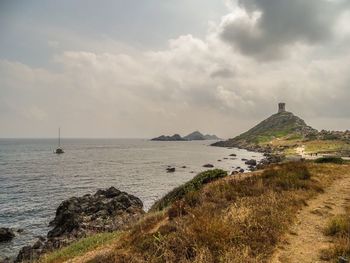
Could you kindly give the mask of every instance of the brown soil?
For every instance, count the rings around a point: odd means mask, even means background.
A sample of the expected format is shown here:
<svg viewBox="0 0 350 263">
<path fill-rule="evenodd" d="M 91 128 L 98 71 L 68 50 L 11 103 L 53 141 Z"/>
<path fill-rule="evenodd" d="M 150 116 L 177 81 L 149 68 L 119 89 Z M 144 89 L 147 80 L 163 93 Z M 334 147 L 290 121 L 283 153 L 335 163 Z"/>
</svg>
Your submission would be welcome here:
<svg viewBox="0 0 350 263">
<path fill-rule="evenodd" d="M 272 258 L 271 263 L 308 263 L 327 262 L 320 259 L 320 251 L 329 247 L 332 243 L 332 239 L 324 235 L 323 232 L 325 226 L 332 216 L 344 213 L 345 211 L 345 205 L 350 202 L 350 174 L 348 173 L 341 179 L 335 181 L 333 185 L 326 189 L 324 193 L 319 195 L 314 199 L 310 200 L 305 208 L 298 213 L 296 223 L 292 227 L 284 242 L 278 248 Z"/>
</svg>

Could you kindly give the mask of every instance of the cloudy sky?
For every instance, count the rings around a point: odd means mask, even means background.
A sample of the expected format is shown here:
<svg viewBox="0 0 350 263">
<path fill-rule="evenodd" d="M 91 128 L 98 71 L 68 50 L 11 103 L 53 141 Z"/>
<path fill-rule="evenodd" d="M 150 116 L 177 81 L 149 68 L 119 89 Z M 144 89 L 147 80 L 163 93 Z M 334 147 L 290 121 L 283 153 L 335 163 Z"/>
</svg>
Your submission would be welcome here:
<svg viewBox="0 0 350 263">
<path fill-rule="evenodd" d="M 55 137 L 58 125 L 62 128 L 64 137 L 151 137 L 159 135 L 176 133 L 185 134 L 195 130 L 216 134 L 222 137 L 231 137 L 245 130 L 264 118 L 277 111 L 277 102 L 282 101 L 287 103 L 288 110 L 305 119 L 307 123 L 319 129 L 350 129 L 350 0 L 166 0 L 82 0 L 38 1 L 0 0 L 0 137 Z"/>
</svg>

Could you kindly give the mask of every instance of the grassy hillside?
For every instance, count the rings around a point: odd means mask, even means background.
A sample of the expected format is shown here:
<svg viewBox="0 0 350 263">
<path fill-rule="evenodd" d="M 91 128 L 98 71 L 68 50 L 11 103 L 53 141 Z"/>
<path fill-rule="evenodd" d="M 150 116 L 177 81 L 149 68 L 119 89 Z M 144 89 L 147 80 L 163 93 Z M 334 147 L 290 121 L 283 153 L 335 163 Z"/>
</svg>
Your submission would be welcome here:
<svg viewBox="0 0 350 263">
<path fill-rule="evenodd" d="M 144 218 L 129 230 L 121 232 L 111 240 L 106 240 L 107 245 L 101 244 L 96 248 L 88 249 L 71 257 L 72 262 L 108 263 L 127 262 L 252 262 L 267 262 L 275 249 L 287 231 L 298 210 L 302 208 L 307 200 L 320 193 L 335 180 L 343 176 L 350 176 L 350 164 L 339 165 L 331 163 L 319 164 L 306 162 L 276 165 L 264 171 L 244 175 L 240 178 L 236 177 L 226 177 L 192 188 L 186 184 L 182 187 L 187 190 L 176 190 L 171 193 L 182 193 L 165 196 L 164 202 L 160 201 L 163 211 L 156 211 L 147 213 Z M 41 260 L 46 263 L 62 262 L 68 258 L 56 252 L 55 256 L 49 255 Z M 206 178 L 219 177 L 220 171 L 216 170 L 213 177 L 211 172 L 204 173 Z"/>
<path fill-rule="evenodd" d="M 294 115 L 290 112 L 282 112 L 273 115 L 263 121 L 251 129 L 244 133 L 236 137 L 225 142 L 220 142 L 213 145 L 220 146 L 237 146 L 251 144 L 259 144 L 269 142 L 274 139 L 279 138 L 289 138 L 290 140 L 303 138 L 305 135 L 316 131 L 305 123 L 302 119 Z"/>
<path fill-rule="evenodd" d="M 303 147 L 304 154 L 311 154 L 315 153 L 324 154 L 338 154 L 342 156 L 350 156 L 350 139 L 346 132 L 331 132 L 323 131 L 319 132 L 306 124 L 302 119 L 294 115 L 290 112 L 281 112 L 271 116 L 246 132 L 234 138 L 225 141 L 221 141 L 213 144 L 213 146 L 232 147 L 237 147 L 255 151 L 270 151 L 278 153 L 282 153 L 288 155 L 293 155 L 298 154 L 298 148 Z"/>
</svg>

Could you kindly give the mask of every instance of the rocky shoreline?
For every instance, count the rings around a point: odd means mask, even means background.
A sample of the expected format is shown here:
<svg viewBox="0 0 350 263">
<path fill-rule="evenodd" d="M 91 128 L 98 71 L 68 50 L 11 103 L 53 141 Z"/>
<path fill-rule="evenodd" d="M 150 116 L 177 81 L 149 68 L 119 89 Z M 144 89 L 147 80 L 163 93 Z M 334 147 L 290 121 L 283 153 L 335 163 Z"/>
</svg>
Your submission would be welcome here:
<svg viewBox="0 0 350 263">
<path fill-rule="evenodd" d="M 244 149 L 248 151 L 263 153 L 273 153 L 274 151 L 274 149 L 269 145 L 264 146 L 255 144 L 245 143 L 240 142 L 240 143 L 237 142 L 233 140 L 228 140 L 226 141 L 219 141 L 212 144 L 211 145 L 211 146 L 222 147 L 233 148 Z"/>
<path fill-rule="evenodd" d="M 23 247 L 20 251 L 17 257 L 13 260 L 7 259 L 2 262 L 26 262 L 38 258 L 42 255 L 68 245 L 80 239 L 93 234 L 104 232 L 111 232 L 126 228 L 134 223 L 144 214 L 142 201 L 138 198 L 132 195 L 120 191 L 113 187 L 103 190 L 99 190 L 93 195 L 89 194 L 79 197 L 73 197 L 62 202 L 57 209 L 55 219 L 49 224 L 52 228 L 45 237 L 38 237 L 38 239 L 34 244 Z M 259 161 L 252 159 L 242 159 L 248 167 L 247 171 L 254 171 L 258 169 L 262 169 L 272 163 L 277 163 L 283 161 L 283 156 L 276 155 L 262 148 L 248 147 L 234 147 L 257 152 L 264 152 L 264 158 Z M 237 167 L 230 175 L 246 172 L 241 167 Z M 167 172 L 175 172 L 175 168 L 168 167 Z M 202 167 L 214 168 L 213 164 L 207 164 Z M 230 154 L 229 157 L 236 157 L 236 154 Z M 226 159 L 237 159 L 227 157 Z"/>
<path fill-rule="evenodd" d="M 48 233 L 46 237 L 39 237 L 34 245 L 23 247 L 16 258 L 13 262 L 30 262 L 43 254 L 65 246 L 77 240 L 96 233 L 105 232 L 112 232 L 126 228 L 135 222 L 144 214 L 142 201 L 138 198 L 125 192 L 120 191 L 113 187 L 103 190 L 99 190 L 93 195 L 89 194 L 79 197 L 73 197 L 62 202 L 57 209 L 55 218 L 50 224 L 53 228 Z M 11 262 L 9 258 L 2 262 Z"/>
<path fill-rule="evenodd" d="M 224 147 L 226 147 L 230 149 L 233 148 L 243 149 L 248 151 L 255 152 L 263 153 L 264 154 L 264 158 L 258 162 L 257 163 L 255 159 L 249 160 L 244 160 L 246 165 L 247 163 L 249 171 L 254 171 L 258 169 L 262 169 L 271 164 L 279 163 L 285 160 L 286 156 L 279 151 L 279 149 L 275 149 L 272 147 L 268 145 L 267 146 L 263 146 L 255 144 L 243 143 L 238 143 L 232 140 L 228 140 L 226 141 L 221 141 L 211 144 L 211 146 Z M 237 170 L 240 170 L 240 166 L 239 169 Z"/>
</svg>

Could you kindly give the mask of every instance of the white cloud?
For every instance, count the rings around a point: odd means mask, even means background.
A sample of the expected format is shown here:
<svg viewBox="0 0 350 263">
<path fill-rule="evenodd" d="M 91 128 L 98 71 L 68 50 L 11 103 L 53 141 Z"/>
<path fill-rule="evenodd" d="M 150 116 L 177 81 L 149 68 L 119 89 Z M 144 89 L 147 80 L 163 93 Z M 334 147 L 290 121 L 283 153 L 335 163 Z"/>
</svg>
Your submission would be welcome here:
<svg viewBox="0 0 350 263">
<path fill-rule="evenodd" d="M 247 5 L 223 17 L 220 24 L 211 24 L 206 39 L 197 38 L 189 34 L 170 40 L 168 48 L 161 50 L 144 51 L 116 46 L 105 52 L 91 51 L 65 51 L 57 53 L 54 57 L 55 69 L 34 68 L 20 63 L 0 60 L 0 123 L 7 123 L 0 132 L 0 136 L 38 136 L 53 134 L 58 126 L 63 126 L 67 134 L 73 136 L 99 137 L 149 137 L 164 133 L 178 132 L 183 134 L 197 129 L 222 136 L 231 136 L 245 130 L 259 120 L 275 111 L 277 102 L 286 101 L 288 109 L 303 117 L 318 128 L 344 128 L 349 126 L 350 114 L 348 107 L 350 96 L 349 80 L 350 56 L 346 30 L 340 30 L 330 41 L 318 46 L 297 42 L 293 37 L 286 39 L 275 52 L 284 51 L 285 46 L 293 45 L 293 49 L 289 50 L 287 59 L 272 61 L 261 61 L 254 59 L 245 52 L 233 51 L 230 45 L 221 40 L 223 29 L 234 26 L 235 38 L 242 33 L 259 40 L 266 29 L 260 26 L 262 13 Z M 343 123 L 325 122 L 334 118 L 341 119 Z M 344 25 L 347 16 L 342 15 L 339 24 Z M 266 55 L 271 50 L 264 45 L 262 52 Z"/>
</svg>

